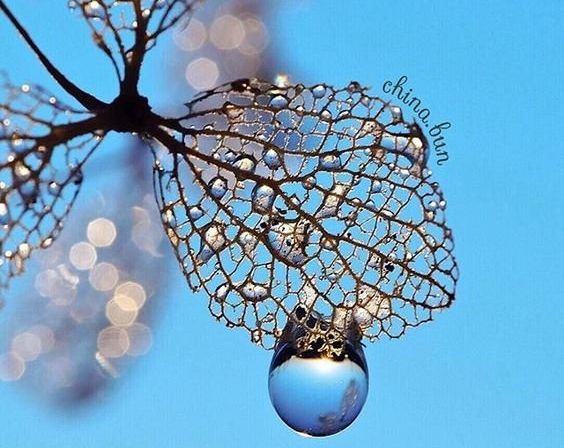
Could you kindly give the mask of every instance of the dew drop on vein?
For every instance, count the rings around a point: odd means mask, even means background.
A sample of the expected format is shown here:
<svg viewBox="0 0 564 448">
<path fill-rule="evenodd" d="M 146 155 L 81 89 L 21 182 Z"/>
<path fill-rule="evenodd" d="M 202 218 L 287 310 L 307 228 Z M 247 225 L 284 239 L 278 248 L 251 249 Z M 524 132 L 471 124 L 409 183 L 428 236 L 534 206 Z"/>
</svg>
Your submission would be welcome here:
<svg viewBox="0 0 564 448">
<path fill-rule="evenodd" d="M 212 179 L 209 183 L 210 192 L 213 197 L 217 199 L 221 199 L 227 191 L 227 180 L 219 176 Z"/>
<path fill-rule="evenodd" d="M 252 207 L 256 212 L 262 213 L 269 212 L 272 208 L 274 202 L 275 196 L 274 190 L 270 186 L 257 184 L 254 189 L 251 196 L 252 203 Z"/>
<path fill-rule="evenodd" d="M 280 156 L 277 151 L 271 148 L 265 151 L 263 155 L 263 159 L 265 164 L 271 169 L 275 169 L 281 166 L 282 162 Z"/>
</svg>

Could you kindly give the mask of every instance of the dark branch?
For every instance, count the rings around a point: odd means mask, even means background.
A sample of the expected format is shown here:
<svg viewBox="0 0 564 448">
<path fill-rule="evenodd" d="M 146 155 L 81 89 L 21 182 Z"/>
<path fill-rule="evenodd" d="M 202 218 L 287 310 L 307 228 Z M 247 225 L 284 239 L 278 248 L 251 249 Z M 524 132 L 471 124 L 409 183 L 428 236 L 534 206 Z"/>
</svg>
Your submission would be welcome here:
<svg viewBox="0 0 564 448">
<path fill-rule="evenodd" d="M 81 89 L 66 77 L 56 68 L 42 51 L 35 43 L 25 28 L 20 23 L 11 11 L 6 5 L 3 0 L 0 0 L 0 9 L 17 30 L 23 39 L 36 55 L 42 64 L 59 85 L 70 95 L 78 101 L 82 106 L 91 111 L 102 109 L 108 105 Z"/>
</svg>

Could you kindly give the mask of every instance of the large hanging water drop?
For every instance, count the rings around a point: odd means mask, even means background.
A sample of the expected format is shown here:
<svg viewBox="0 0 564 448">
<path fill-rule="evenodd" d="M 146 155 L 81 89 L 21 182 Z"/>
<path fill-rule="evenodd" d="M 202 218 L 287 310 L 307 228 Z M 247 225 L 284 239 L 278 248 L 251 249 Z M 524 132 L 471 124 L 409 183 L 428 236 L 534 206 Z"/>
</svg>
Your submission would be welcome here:
<svg viewBox="0 0 564 448">
<path fill-rule="evenodd" d="M 368 371 L 366 361 L 360 344 L 346 343 L 344 355 L 339 358 L 330 357 L 312 350 L 299 355 L 291 342 L 280 341 L 277 347 L 271 363 L 269 374 L 269 392 L 272 403 L 278 415 L 292 429 L 305 436 L 322 437 L 335 434 L 347 428 L 359 415 L 367 398 L 368 388 Z"/>
</svg>

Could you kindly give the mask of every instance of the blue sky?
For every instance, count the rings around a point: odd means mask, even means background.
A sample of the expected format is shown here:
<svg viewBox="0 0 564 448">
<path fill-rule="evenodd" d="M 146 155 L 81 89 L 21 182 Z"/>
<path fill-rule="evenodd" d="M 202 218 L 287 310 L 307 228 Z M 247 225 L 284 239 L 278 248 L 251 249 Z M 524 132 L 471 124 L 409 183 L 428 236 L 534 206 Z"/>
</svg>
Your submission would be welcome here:
<svg viewBox="0 0 564 448">
<path fill-rule="evenodd" d="M 284 56 L 279 71 L 290 72 L 295 80 L 311 84 L 323 81 L 341 86 L 353 79 L 372 86 L 374 95 L 382 95 L 381 84 L 404 75 L 437 120 L 453 123 L 445 133 L 450 160 L 440 168 L 432 155 L 430 164 L 448 199 L 447 217 L 454 232 L 461 275 L 456 303 L 432 323 L 412 331 L 404 339 L 370 344 L 365 351 L 371 375 L 370 394 L 360 419 L 343 433 L 325 440 L 302 439 L 289 430 L 277 419 L 268 399 L 267 374 L 271 354 L 253 346 L 245 333 L 224 328 L 208 316 L 205 301 L 189 293 L 179 272 L 174 271 L 151 354 L 141 360 L 100 406 L 71 414 L 54 411 L 12 384 L 1 384 L 0 446 L 29 447 L 252 447 L 350 446 L 399 447 L 523 447 L 548 448 L 564 446 L 564 413 L 562 321 L 563 308 L 561 247 L 564 243 L 562 202 L 563 146 L 564 62 L 562 56 L 564 4 L 561 0 L 531 1 L 333 1 L 279 1 L 271 37 Z M 101 55 L 84 45 L 89 37 L 81 22 L 65 12 L 64 2 L 11 1 L 17 14 L 52 58 L 79 84 L 108 100 L 114 95 L 112 74 Z M 54 85 L 2 18 L 0 22 L 0 68 L 8 69 L 13 79 Z M 166 76 L 158 71 L 167 61 L 166 45 L 148 60 L 144 89 L 148 95 L 166 99 Z M 10 319 L 10 305 L 0 314 L 0 325 Z"/>
</svg>

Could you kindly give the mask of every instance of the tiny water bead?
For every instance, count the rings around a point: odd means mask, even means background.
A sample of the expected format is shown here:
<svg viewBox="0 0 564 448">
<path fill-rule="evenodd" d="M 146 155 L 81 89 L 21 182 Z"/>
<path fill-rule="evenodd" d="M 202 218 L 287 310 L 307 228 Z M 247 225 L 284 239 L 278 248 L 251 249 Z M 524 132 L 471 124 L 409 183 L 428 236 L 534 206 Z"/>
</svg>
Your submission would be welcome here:
<svg viewBox="0 0 564 448">
<path fill-rule="evenodd" d="M 314 350 L 299 354 L 291 342 L 280 341 L 277 347 L 270 366 L 268 384 L 271 401 L 279 417 L 292 429 L 304 436 L 323 437 L 335 434 L 350 426 L 360 413 L 365 403 L 368 392 L 368 369 L 361 345 L 346 342 L 343 356 L 337 358 L 327 356 Z"/>
</svg>

